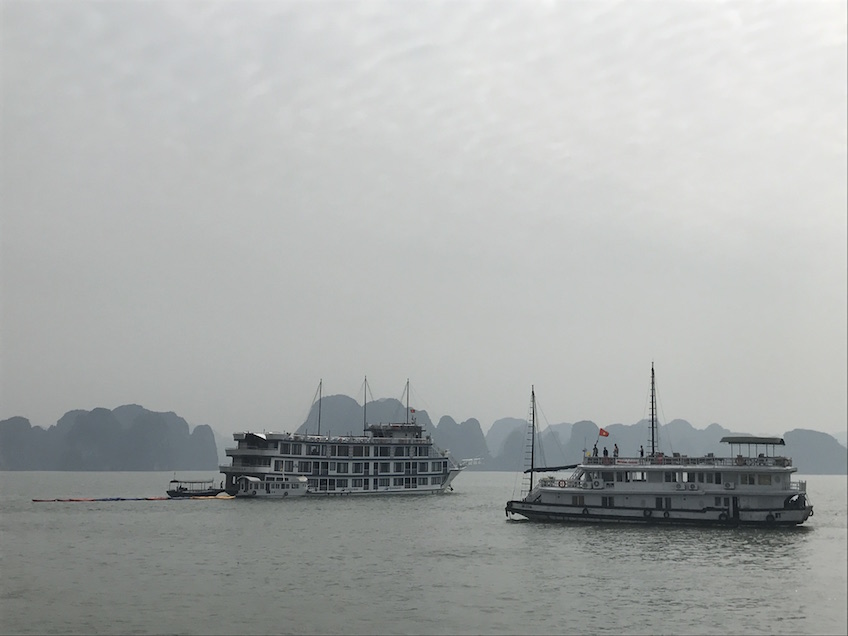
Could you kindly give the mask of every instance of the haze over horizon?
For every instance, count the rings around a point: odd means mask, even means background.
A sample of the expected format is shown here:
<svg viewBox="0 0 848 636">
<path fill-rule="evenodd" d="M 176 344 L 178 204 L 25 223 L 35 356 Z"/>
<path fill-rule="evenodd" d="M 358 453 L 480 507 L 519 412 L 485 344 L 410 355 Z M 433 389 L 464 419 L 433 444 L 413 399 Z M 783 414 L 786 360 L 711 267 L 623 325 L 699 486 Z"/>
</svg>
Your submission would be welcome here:
<svg viewBox="0 0 848 636">
<path fill-rule="evenodd" d="M 295 429 L 306 417 L 320 378 L 326 395 L 345 394 L 361 402 L 365 375 L 374 398 L 401 398 L 408 377 L 413 389 L 411 406 L 438 418 L 479 419 L 484 432 L 500 417 L 526 418 L 531 384 L 547 422 L 635 423 L 647 415 L 651 362 L 656 368 L 662 423 L 681 417 L 700 430 L 715 422 L 735 432 L 767 435 L 804 427 L 835 434 L 848 428 L 848 9 L 845 2 L 424 2 L 52 2 L 1 0 L 0 5 L 0 191 L 0 420 L 19 415 L 47 428 L 69 410 L 137 404 L 226 431 Z"/>
</svg>

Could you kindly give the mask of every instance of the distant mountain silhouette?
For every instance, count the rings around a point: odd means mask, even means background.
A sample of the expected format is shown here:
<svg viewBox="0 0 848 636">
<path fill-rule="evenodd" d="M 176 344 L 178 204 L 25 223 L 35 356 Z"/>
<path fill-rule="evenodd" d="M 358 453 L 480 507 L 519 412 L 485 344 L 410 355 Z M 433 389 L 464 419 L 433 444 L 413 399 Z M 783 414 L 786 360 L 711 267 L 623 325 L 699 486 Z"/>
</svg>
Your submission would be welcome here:
<svg viewBox="0 0 848 636">
<path fill-rule="evenodd" d="M 112 410 L 102 409 L 69 411 L 50 428 L 32 427 L 27 419 L 18 416 L 0 422 L 0 470 L 212 470 L 229 462 L 222 449 L 233 445 L 231 435 L 224 437 L 203 424 L 191 430 L 186 421 L 172 412 L 156 413 L 137 405 L 125 405 Z M 323 435 L 359 435 L 368 425 L 416 421 L 440 448 L 447 450 L 457 459 L 480 458 L 481 462 L 468 470 L 521 471 L 528 458 L 527 421 L 515 418 L 498 419 L 484 437 L 479 421 L 473 418 L 458 424 L 451 416 L 443 416 L 436 427 L 425 410 L 407 411 L 405 405 L 393 398 L 374 400 L 363 407 L 347 395 L 332 395 L 314 403 L 306 420 L 292 433 L 319 433 Z M 610 453 L 616 443 L 622 456 L 638 456 L 640 445 L 650 452 L 650 425 L 646 419 L 631 425 L 617 423 L 604 426 L 610 437 L 599 437 L 599 426 L 590 420 L 573 423 L 561 423 L 545 427 L 538 435 L 536 466 L 559 466 L 578 462 L 597 440 L 600 454 L 605 445 Z M 848 474 L 848 450 L 831 435 L 811 430 L 797 429 L 785 433 L 785 453 L 804 474 Z M 712 452 L 718 456 L 727 455 L 730 449 L 719 441 L 725 435 L 739 435 L 714 423 L 701 431 L 680 418 L 659 427 L 657 445 L 660 452 L 697 456 Z"/>
<path fill-rule="evenodd" d="M 138 471 L 211 470 L 218 468 L 218 459 L 214 433 L 208 425 L 196 426 L 192 431 L 184 419 L 171 412 L 163 413 L 152 412 L 137 405 L 125 405 L 112 410 L 97 407 L 91 411 L 75 410 L 67 413 L 48 429 L 32 427 L 26 418 L 14 417 L 0 422 L 0 470 Z"/>
</svg>

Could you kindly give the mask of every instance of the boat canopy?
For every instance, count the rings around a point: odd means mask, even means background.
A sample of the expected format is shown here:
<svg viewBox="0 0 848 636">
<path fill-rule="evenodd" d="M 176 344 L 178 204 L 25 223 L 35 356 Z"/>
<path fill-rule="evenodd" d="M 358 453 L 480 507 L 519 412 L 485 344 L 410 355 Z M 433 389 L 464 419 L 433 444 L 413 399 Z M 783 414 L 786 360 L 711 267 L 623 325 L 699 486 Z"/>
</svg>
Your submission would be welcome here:
<svg viewBox="0 0 848 636">
<path fill-rule="evenodd" d="M 720 439 L 720 443 L 759 445 L 785 445 L 784 439 L 777 437 L 765 437 L 743 436 L 727 436 Z"/>
</svg>

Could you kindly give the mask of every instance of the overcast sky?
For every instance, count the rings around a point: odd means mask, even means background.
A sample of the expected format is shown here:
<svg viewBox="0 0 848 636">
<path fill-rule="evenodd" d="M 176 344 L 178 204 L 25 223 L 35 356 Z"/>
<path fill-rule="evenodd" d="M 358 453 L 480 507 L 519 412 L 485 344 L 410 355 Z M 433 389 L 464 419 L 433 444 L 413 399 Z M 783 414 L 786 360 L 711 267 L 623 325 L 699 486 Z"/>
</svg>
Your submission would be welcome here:
<svg viewBox="0 0 848 636">
<path fill-rule="evenodd" d="M 477 417 L 485 431 L 500 417 L 526 417 L 533 384 L 544 422 L 633 423 L 647 416 L 651 363 L 656 366 L 661 422 L 681 417 L 701 429 L 714 422 L 740 433 L 781 434 L 794 428 L 845 431 L 847 394 L 846 2 L 830 2 L 233 2 L 2 2 L 2 150 L 0 420 L 19 414 L 46 428 L 69 410 L 136 404 L 221 430 L 292 430 L 304 420 L 321 377 L 325 395 L 343 393 L 361 401 L 364 375 L 375 398 L 401 396 L 408 377 L 413 388 L 411 406 L 461 421 Z"/>
</svg>

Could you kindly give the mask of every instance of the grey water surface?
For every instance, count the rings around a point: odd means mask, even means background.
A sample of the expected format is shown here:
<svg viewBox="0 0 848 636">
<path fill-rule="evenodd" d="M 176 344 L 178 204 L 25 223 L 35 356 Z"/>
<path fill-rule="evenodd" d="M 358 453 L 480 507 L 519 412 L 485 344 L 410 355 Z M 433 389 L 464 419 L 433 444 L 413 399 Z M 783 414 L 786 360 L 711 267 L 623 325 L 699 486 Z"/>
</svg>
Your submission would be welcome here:
<svg viewBox="0 0 848 636">
<path fill-rule="evenodd" d="M 846 634 L 846 476 L 807 476 L 816 515 L 804 527 L 790 530 L 672 528 L 542 524 L 506 520 L 503 507 L 520 483 L 513 473 L 465 472 L 454 481 L 454 491 L 441 496 L 313 499 L 274 501 L 212 500 L 34 503 L 34 498 L 163 496 L 172 473 L 0 472 L 0 633 L 246 634 L 611 634 Z M 218 477 L 212 473 L 181 473 L 180 478 Z"/>
</svg>

